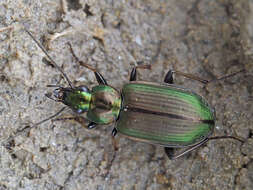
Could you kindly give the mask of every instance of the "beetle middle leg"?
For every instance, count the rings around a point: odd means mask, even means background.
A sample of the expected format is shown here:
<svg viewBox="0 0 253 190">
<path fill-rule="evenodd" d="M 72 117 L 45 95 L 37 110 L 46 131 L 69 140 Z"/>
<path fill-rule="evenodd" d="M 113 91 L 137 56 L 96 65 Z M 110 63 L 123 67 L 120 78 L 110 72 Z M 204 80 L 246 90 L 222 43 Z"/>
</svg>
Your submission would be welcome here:
<svg viewBox="0 0 253 190">
<path fill-rule="evenodd" d="M 67 43 L 69 46 L 71 53 L 74 58 L 80 65 L 85 67 L 90 70 L 93 71 L 97 81 L 100 85 L 108 85 L 107 82 L 101 74 L 97 71 L 96 70 L 96 69 L 80 60 L 78 58 L 75 54 L 73 49 L 70 43 Z"/>
<path fill-rule="evenodd" d="M 58 121 L 69 120 L 73 120 L 79 123 L 83 126 L 85 126 L 85 128 L 90 129 L 92 129 L 96 127 L 97 125 L 96 123 L 92 122 L 91 122 L 87 125 L 86 123 L 87 121 L 88 120 L 81 116 L 72 116 L 74 117 L 69 117 L 57 118 L 51 121 Z"/>
<path fill-rule="evenodd" d="M 139 66 L 135 66 L 132 70 L 130 76 L 130 81 L 136 81 L 137 77 L 137 68 L 146 69 L 151 69 L 151 65 L 141 65 Z"/>
<path fill-rule="evenodd" d="M 116 144 L 118 144 L 115 138 L 115 136 L 116 136 L 118 131 L 116 131 L 118 130 L 114 127 L 112 131 L 112 143 L 115 151 L 119 150 L 118 149 L 118 145 Z"/>
<path fill-rule="evenodd" d="M 169 84 L 173 84 L 173 71 L 171 70 L 169 70 L 166 75 L 164 79 L 164 82 Z"/>
<path fill-rule="evenodd" d="M 115 137 L 117 133 L 118 132 L 116 128 L 114 126 L 114 129 L 112 131 L 112 136 Z"/>
</svg>

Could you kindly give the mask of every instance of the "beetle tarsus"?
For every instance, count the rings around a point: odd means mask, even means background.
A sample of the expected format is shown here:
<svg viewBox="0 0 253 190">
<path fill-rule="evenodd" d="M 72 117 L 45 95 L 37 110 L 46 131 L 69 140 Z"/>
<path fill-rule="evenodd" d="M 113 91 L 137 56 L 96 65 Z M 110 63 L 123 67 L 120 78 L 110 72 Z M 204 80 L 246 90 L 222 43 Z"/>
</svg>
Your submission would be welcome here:
<svg viewBox="0 0 253 190">
<path fill-rule="evenodd" d="M 207 139 L 211 140 L 226 139 L 233 139 L 238 141 L 242 143 L 243 143 L 246 141 L 240 137 L 232 136 L 213 136 L 215 137 L 210 137 Z"/>
<path fill-rule="evenodd" d="M 112 137 L 112 142 L 114 149 L 115 152 L 118 151 L 119 147 L 118 149 L 118 143 L 114 137 L 113 135 Z"/>
<path fill-rule="evenodd" d="M 170 158 L 173 160 L 183 156 L 190 152 L 191 152 L 198 148 L 204 144 L 208 141 L 209 141 L 209 138 L 205 138 L 205 139 L 198 143 L 193 146 L 190 147 L 185 149 L 184 151 L 176 155 L 174 155 Z"/>
</svg>

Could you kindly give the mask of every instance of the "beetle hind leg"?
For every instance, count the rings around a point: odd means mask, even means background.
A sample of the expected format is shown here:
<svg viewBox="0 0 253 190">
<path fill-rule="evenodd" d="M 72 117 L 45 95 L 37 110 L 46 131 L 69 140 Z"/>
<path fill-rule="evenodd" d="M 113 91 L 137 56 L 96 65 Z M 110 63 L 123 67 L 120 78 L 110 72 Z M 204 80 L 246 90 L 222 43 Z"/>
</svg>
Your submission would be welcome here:
<svg viewBox="0 0 253 190">
<path fill-rule="evenodd" d="M 172 160 L 174 155 L 174 148 L 166 147 L 164 147 L 164 150 L 169 159 Z"/>
<path fill-rule="evenodd" d="M 192 146 L 187 148 L 180 153 L 175 155 L 174 154 L 172 155 L 170 150 L 168 150 L 173 148 L 171 148 L 165 147 L 165 151 L 168 157 L 173 160 L 174 159 L 176 159 L 185 155 L 188 153 L 193 151 L 201 146 L 206 143 L 209 139 L 210 138 L 206 138 L 204 139 L 200 142 Z"/>
<path fill-rule="evenodd" d="M 117 133 L 117 129 L 115 128 L 113 128 L 112 132 L 112 136 L 115 137 Z"/>
</svg>

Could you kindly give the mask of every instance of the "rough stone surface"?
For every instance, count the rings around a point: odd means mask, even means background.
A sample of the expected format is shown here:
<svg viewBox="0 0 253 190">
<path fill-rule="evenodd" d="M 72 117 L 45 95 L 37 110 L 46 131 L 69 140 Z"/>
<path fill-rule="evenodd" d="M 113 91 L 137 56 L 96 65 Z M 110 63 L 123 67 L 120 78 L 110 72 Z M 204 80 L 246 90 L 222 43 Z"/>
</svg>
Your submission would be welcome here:
<svg viewBox="0 0 253 190">
<path fill-rule="evenodd" d="M 0 0 L 0 138 L 1 142 L 0 157 L 0 189 L 43 189 L 122 190 L 145 190 L 169 189 L 178 190 L 232 190 L 253 190 L 253 157 L 252 153 L 253 121 L 253 2 L 248 0 L 172 0 L 168 1 L 154 0 L 97 1 L 93 0 L 30 0 L 16 1 Z M 204 146 L 184 157 L 171 161 L 164 154 L 163 148 L 132 141 L 118 134 L 119 150 L 115 153 L 111 141 L 111 131 L 114 126 L 102 126 L 92 130 L 87 130 L 78 123 L 70 121 L 46 122 L 31 129 L 30 126 L 56 113 L 63 105 L 45 98 L 44 94 L 53 90 L 45 86 L 49 84 L 68 85 L 57 70 L 48 62 L 45 55 L 22 29 L 24 24 L 47 49 L 49 53 L 61 67 L 75 85 L 85 84 L 91 87 L 97 85 L 93 73 L 77 64 L 71 54 L 67 42 L 71 43 L 76 54 L 80 60 L 97 68 L 112 86 L 119 88 L 128 81 L 130 69 L 140 61 L 153 66 L 151 71 L 143 70 L 138 72 L 138 79 L 158 82 L 162 82 L 167 70 L 172 69 L 193 74 L 210 80 L 243 69 L 247 71 L 224 81 L 213 82 L 204 88 L 197 82 L 175 76 L 175 83 L 191 88 L 204 96 L 216 110 L 217 121 L 214 135 L 237 135 L 246 139 L 245 144 L 230 140 L 210 141 Z M 66 110 L 60 117 L 72 115 L 71 110 Z"/>
</svg>

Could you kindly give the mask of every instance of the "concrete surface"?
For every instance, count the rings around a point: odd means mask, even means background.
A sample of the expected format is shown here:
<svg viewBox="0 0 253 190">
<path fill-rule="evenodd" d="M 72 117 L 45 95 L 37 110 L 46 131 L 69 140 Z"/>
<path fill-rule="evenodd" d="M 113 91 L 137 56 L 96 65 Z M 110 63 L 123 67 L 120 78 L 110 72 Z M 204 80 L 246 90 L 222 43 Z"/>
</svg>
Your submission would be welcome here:
<svg viewBox="0 0 253 190">
<path fill-rule="evenodd" d="M 160 0 L 121 0 L 117 1 L 109 0 L 104 1 L 86 0 L 30 0 L 16 1 L 0 0 L 0 7 L 0 137 L 1 142 L 0 161 L 0 189 L 37 189 L 128 190 L 216 190 L 253 190 L 253 184 L 253 44 L 253 2 L 248 0 L 172 0 L 168 1 Z M 165 74 L 169 69 L 173 69 L 193 74 L 210 80 L 243 69 L 247 71 L 224 81 L 213 82 L 204 89 L 200 83 L 176 76 L 175 83 L 193 89 L 204 96 L 216 108 L 217 121 L 214 135 L 236 135 L 246 138 L 244 145 L 232 140 L 211 141 L 187 156 L 172 161 L 167 159 L 162 148 L 129 140 L 118 135 L 119 149 L 116 153 L 112 147 L 111 136 L 112 126 L 102 126 L 90 131 L 73 121 L 46 122 L 34 128 L 29 127 L 57 112 L 64 106 L 43 96 L 52 89 L 45 87 L 49 84 L 68 85 L 57 70 L 46 59 L 45 55 L 22 29 L 24 24 L 42 44 L 46 46 L 49 53 L 75 84 L 97 85 L 93 73 L 75 63 L 67 44 L 69 41 L 79 59 L 97 68 L 112 86 L 119 88 L 128 81 L 130 69 L 139 61 L 152 65 L 152 71 L 138 71 L 138 79 L 158 82 L 162 82 Z M 71 110 L 66 110 L 60 117 L 72 115 Z"/>
</svg>

